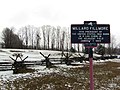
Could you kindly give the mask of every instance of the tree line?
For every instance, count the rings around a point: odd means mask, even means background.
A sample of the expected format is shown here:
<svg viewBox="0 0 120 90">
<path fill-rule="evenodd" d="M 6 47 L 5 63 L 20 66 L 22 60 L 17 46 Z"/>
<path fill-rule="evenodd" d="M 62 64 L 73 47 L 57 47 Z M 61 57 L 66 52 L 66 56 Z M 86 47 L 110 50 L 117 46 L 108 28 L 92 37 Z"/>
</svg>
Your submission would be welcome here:
<svg viewBox="0 0 120 90">
<path fill-rule="evenodd" d="M 16 35 L 14 32 L 14 28 L 5 28 L 2 33 L 2 41 L 3 39 L 2 47 L 5 48 L 19 48 L 23 49 L 24 48 L 29 49 L 27 48 L 32 49 L 43 49 L 48 50 L 46 49 L 50 50 L 48 49 L 55 50 L 68 50 L 69 47 L 70 49 L 70 31 L 67 29 L 69 28 L 63 27 L 58 26 L 56 27 L 48 25 L 44 25 L 40 27 L 36 27 L 28 25 L 29 26 L 21 27 L 18 31 Z"/>
<path fill-rule="evenodd" d="M 36 49 L 53 50 L 65 50 L 79 51 L 85 52 L 86 50 L 84 46 L 85 45 L 75 44 L 71 44 L 71 37 L 70 28 L 62 27 L 58 26 L 44 25 L 40 27 L 35 27 L 31 25 L 27 25 L 29 26 L 21 27 L 18 31 L 17 29 L 17 33 L 15 33 L 15 29 L 13 28 L 5 28 L 2 33 L 2 38 L 3 42 L 2 44 L 2 48 L 10 48 L 27 49 Z M 94 52 L 101 54 L 112 54 L 119 53 L 120 50 L 119 49 L 120 44 L 116 45 L 116 41 L 115 36 L 112 36 L 111 34 L 111 43 L 106 45 L 104 44 L 99 44 L 97 48 L 95 48 Z"/>
</svg>

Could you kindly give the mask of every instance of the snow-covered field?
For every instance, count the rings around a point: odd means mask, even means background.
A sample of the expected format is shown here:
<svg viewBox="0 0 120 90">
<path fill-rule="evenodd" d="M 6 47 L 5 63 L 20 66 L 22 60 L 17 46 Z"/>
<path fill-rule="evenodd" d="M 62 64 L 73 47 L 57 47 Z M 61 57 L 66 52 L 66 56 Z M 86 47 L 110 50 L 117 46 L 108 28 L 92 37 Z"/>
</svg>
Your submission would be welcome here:
<svg viewBox="0 0 120 90">
<path fill-rule="evenodd" d="M 56 73 L 61 75 L 70 76 L 70 74 L 71 73 L 67 73 L 69 70 L 74 69 L 76 70 L 78 68 L 83 68 L 89 66 L 89 62 L 84 63 L 80 64 L 79 62 L 76 63 L 79 63 L 79 66 L 68 66 L 64 64 L 58 65 L 54 65 L 56 66 L 55 68 L 51 68 L 49 69 L 44 66 L 36 66 L 32 68 L 35 69 L 35 72 L 31 73 L 17 74 L 13 74 L 13 71 L 12 70 L 6 71 L 0 71 L 0 88 L 1 88 L 0 90 L 6 90 L 6 88 L 12 88 L 9 90 L 16 90 L 16 88 L 13 84 L 9 84 L 14 86 L 10 86 L 6 83 L 13 82 L 15 82 L 13 81 L 20 79 L 24 79 L 22 80 L 29 78 L 29 79 L 34 78 L 40 77 L 54 73 L 56 74 Z M 12 57 L 13 54 L 17 52 L 17 53 L 21 53 L 23 54 L 23 58 L 25 58 L 27 56 L 29 57 L 25 60 L 28 61 L 39 61 L 45 58 L 42 57 L 44 56 L 41 56 L 39 52 L 41 52 L 45 55 L 47 56 L 47 55 L 51 54 L 50 58 L 61 58 L 60 54 L 62 53 L 59 51 L 40 50 L 33 50 L 11 49 L 0 49 L 0 62 L 12 62 L 14 61 L 9 58 L 10 55 Z M 94 65 L 99 65 L 103 64 L 103 65 L 107 63 L 105 62 L 110 62 L 117 63 L 115 62 L 119 63 L 116 65 L 118 65 L 116 69 L 119 71 L 120 71 L 120 59 L 110 59 L 112 60 L 107 60 L 93 61 Z M 109 87 L 110 87 L 114 89 L 112 89 L 107 88 L 107 89 L 106 88 L 101 86 L 101 89 L 96 89 L 98 90 L 117 90 L 112 87 L 118 87 L 119 89 L 120 90 L 120 86 L 119 86 L 120 84 L 112 83 L 110 83 Z M 56 88 L 52 89 L 52 88 L 48 83 L 47 89 L 40 89 L 41 90 L 57 90 Z M 120 77 L 119 75 L 116 77 L 118 81 L 120 81 Z M 23 90 L 23 88 L 25 87 L 21 86 L 17 89 Z M 68 88 L 72 87 L 70 84 L 66 84 Z M 85 89 L 77 89 L 78 90 L 87 90 Z M 84 73 L 80 72 L 82 73 L 81 75 L 83 76 Z M 77 90 L 75 89 L 70 89 L 71 90 Z M 71 76 L 74 76 L 73 73 Z M 33 90 L 31 89 L 26 89 L 29 90 Z M 77 74 L 75 73 L 74 73 L 75 75 Z M 90 80 L 86 81 L 89 82 L 89 81 Z M 81 77 L 84 78 L 85 78 L 85 77 Z M 35 89 L 38 90 L 39 90 L 39 89 Z M 68 89 L 66 89 L 68 90 L 70 90 Z M 88 74 L 89 76 L 89 73 Z"/>
<path fill-rule="evenodd" d="M 33 50 L 27 49 L 29 50 L 22 49 L 24 50 L 20 49 L 0 49 L 0 61 L 10 61 L 12 60 L 8 57 L 11 56 L 13 55 L 11 54 L 18 53 L 22 53 L 23 54 L 23 58 L 27 56 L 28 56 L 28 59 L 25 60 L 34 61 L 35 59 L 35 61 L 39 60 L 44 59 L 43 56 L 41 56 L 39 52 L 41 52 L 45 55 L 51 54 L 50 58 L 51 57 L 55 56 L 53 57 L 58 57 L 61 55 L 58 56 L 58 54 L 62 53 L 60 51 L 56 51 L 42 50 Z"/>
</svg>

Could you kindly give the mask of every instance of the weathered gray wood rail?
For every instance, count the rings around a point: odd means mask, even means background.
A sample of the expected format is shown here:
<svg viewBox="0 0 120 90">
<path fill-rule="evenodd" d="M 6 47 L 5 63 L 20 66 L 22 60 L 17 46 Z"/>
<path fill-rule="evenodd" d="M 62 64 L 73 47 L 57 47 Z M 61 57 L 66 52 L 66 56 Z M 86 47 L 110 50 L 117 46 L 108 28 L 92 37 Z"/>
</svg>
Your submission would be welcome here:
<svg viewBox="0 0 120 90">
<path fill-rule="evenodd" d="M 57 65 L 57 64 L 61 64 L 74 65 L 72 62 L 78 62 L 83 63 L 83 61 L 87 61 L 90 59 L 83 57 L 85 56 L 82 56 L 79 54 L 74 57 L 74 55 L 72 58 L 72 54 L 67 53 L 63 53 L 63 56 L 65 57 L 57 58 L 52 57 L 54 58 L 50 58 L 51 53 L 50 55 L 49 53 L 46 57 L 43 53 L 40 52 L 40 54 L 45 58 L 43 59 L 38 60 L 40 61 L 35 60 L 37 61 L 28 61 L 27 59 L 27 61 L 25 60 L 29 57 L 28 56 L 23 59 L 22 60 L 22 55 L 20 54 L 16 54 L 14 55 L 15 59 L 13 57 L 9 57 L 14 61 L 12 62 L 8 62 L 10 61 L 5 62 L 7 61 L 0 62 L 0 71 L 5 70 L 10 70 L 29 67 L 34 67 L 36 65 L 40 65 L 48 67 L 54 64 Z M 116 58 L 116 56 L 111 56 L 113 57 L 108 56 L 104 56 L 105 59 Z M 94 57 L 94 60 L 98 60 L 100 59 L 101 61 L 101 57 Z M 19 57 L 21 61 L 17 61 L 17 60 Z"/>
</svg>

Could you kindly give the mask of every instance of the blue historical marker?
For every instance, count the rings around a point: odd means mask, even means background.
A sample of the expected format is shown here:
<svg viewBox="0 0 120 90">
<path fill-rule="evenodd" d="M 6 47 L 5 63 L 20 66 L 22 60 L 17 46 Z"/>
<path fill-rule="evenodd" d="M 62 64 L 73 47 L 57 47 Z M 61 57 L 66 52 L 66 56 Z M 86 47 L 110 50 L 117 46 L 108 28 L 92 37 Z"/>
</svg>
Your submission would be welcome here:
<svg viewBox="0 0 120 90">
<path fill-rule="evenodd" d="M 71 27 L 71 43 L 83 43 L 85 47 L 89 48 L 89 54 L 90 68 L 89 66 L 90 74 L 90 90 L 94 90 L 94 86 L 93 71 L 93 52 L 92 48 L 97 46 L 97 43 L 110 43 L 110 25 L 108 24 L 97 24 L 97 22 L 95 21 L 84 21 L 84 24 L 72 24 Z"/>
<path fill-rule="evenodd" d="M 95 24 L 90 23 L 86 24 L 72 24 L 71 27 L 71 43 L 110 43 L 110 25 L 108 24 Z"/>
</svg>

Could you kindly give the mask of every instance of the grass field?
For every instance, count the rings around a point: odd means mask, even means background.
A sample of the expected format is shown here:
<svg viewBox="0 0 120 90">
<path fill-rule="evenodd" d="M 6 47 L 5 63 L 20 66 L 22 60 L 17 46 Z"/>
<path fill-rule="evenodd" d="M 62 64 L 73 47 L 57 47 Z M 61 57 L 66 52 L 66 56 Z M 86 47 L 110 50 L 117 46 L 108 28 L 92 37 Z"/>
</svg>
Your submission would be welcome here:
<svg viewBox="0 0 120 90">
<path fill-rule="evenodd" d="M 41 76 L 28 78 L 23 77 L 16 79 L 12 81 L 8 81 L 4 82 L 4 89 L 7 90 L 89 90 L 89 85 L 90 87 L 89 80 L 89 65 L 84 65 L 84 67 L 70 68 L 59 68 L 59 71 L 58 72 L 54 72 L 40 75 Z M 94 89 L 97 90 L 120 90 L 120 63 L 114 62 L 106 62 L 102 63 L 99 63 L 94 65 Z M 1 83 L 0 85 L 1 89 L 2 90 L 3 87 Z M 58 69 L 58 68 L 59 67 L 55 68 L 53 69 Z M 40 74 L 42 73 L 37 73 Z"/>
</svg>

